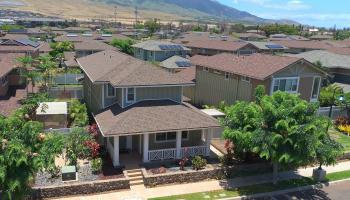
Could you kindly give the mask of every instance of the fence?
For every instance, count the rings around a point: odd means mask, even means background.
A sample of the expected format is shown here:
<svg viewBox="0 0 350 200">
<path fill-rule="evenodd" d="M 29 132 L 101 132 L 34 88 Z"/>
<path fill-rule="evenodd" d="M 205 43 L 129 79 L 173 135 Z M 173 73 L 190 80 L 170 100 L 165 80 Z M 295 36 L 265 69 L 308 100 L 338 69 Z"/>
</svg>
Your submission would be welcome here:
<svg viewBox="0 0 350 200">
<path fill-rule="evenodd" d="M 48 89 L 48 93 L 51 98 L 67 99 L 82 99 L 83 97 L 83 86 L 73 86 L 75 87 L 69 86 L 62 86 L 58 87 L 51 87 Z"/>
<path fill-rule="evenodd" d="M 347 114 L 346 110 L 343 108 L 338 106 L 334 106 L 332 110 L 331 118 L 334 119 L 335 119 L 340 116 L 346 116 Z M 323 116 L 327 116 L 327 117 L 329 116 L 330 108 L 331 107 L 320 107 L 317 113 L 319 115 Z"/>
<path fill-rule="evenodd" d="M 74 84 L 80 84 L 79 81 L 83 76 L 83 74 L 59 74 L 61 75 L 57 75 L 54 79 L 55 80 L 53 80 L 55 84 L 61 85 Z"/>
<path fill-rule="evenodd" d="M 71 132 L 72 128 L 62 128 L 54 129 L 50 128 L 52 129 L 47 129 L 43 131 L 47 133 L 54 132 L 62 134 L 69 134 Z"/>
</svg>

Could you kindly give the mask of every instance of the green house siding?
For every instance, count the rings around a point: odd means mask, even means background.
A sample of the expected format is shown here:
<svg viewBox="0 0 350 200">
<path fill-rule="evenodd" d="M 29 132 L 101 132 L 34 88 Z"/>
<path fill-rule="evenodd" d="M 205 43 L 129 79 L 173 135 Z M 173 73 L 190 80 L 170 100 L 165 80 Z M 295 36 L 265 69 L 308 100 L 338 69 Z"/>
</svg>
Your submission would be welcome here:
<svg viewBox="0 0 350 200">
<path fill-rule="evenodd" d="M 186 147 L 197 146 L 203 145 L 203 141 L 201 139 L 201 130 L 192 130 L 194 131 L 189 131 L 189 135 L 188 133 L 189 138 L 187 140 L 183 140 L 181 141 L 182 147 Z M 155 140 L 156 134 L 150 134 L 149 137 L 149 150 L 165 149 L 172 148 L 176 148 L 176 141 L 160 142 L 156 142 Z"/>
<path fill-rule="evenodd" d="M 84 85 L 83 83 L 84 93 L 84 101 L 85 101 L 90 112 L 96 112 L 103 108 L 102 100 L 102 96 L 103 84 L 93 84 L 87 76 L 85 74 Z"/>
</svg>

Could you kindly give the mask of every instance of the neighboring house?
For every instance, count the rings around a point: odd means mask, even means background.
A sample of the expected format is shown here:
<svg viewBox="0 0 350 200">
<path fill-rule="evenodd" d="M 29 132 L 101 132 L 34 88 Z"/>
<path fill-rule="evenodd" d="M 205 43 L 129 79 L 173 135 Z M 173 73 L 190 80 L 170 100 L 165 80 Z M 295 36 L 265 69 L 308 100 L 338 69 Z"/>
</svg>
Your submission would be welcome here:
<svg viewBox="0 0 350 200">
<path fill-rule="evenodd" d="M 257 52 L 262 53 L 282 53 L 288 48 L 282 45 L 271 42 L 257 41 L 249 41 L 249 43 L 258 49 Z"/>
<path fill-rule="evenodd" d="M 25 82 L 24 78 L 20 76 L 20 74 L 18 68 L 18 63 L 16 62 L 16 58 L 24 56 L 25 54 L 10 53 L 8 54 L 0 54 L 0 98 L 1 96 L 5 96 L 9 93 L 8 92 L 10 86 L 16 86 L 23 85 Z"/>
<path fill-rule="evenodd" d="M 68 68 L 79 68 L 79 66 L 76 60 L 76 53 L 74 52 L 64 52 L 64 65 Z"/>
<path fill-rule="evenodd" d="M 17 53 L 23 53 L 27 55 L 29 55 L 33 57 L 37 57 L 39 54 L 39 49 L 41 45 L 40 43 L 31 41 L 32 40 L 26 39 L 18 39 L 12 40 L 10 39 L 0 40 L 0 54 Z"/>
<path fill-rule="evenodd" d="M 254 90 L 259 85 L 264 85 L 267 94 L 271 94 L 278 90 L 299 94 L 301 98 L 310 101 L 317 101 L 322 78 L 325 77 L 326 73 L 311 63 L 301 58 L 288 57 L 284 56 L 276 56 L 265 54 L 255 54 L 248 56 L 239 56 L 231 54 L 220 54 L 213 56 L 196 56 L 191 59 L 192 63 L 196 66 L 196 82 L 195 97 L 194 101 L 196 105 L 218 105 L 222 101 L 228 104 L 232 104 L 238 100 L 250 101 L 254 99 Z"/>
<path fill-rule="evenodd" d="M 102 42 L 96 41 L 82 41 L 84 42 L 75 43 L 74 45 L 74 49 L 76 54 L 76 58 L 78 58 L 93 54 L 99 52 L 106 50 L 116 50 L 116 48 L 110 45 L 106 44 Z"/>
<path fill-rule="evenodd" d="M 292 41 L 290 40 L 297 41 L 309 41 L 309 39 L 305 37 L 298 35 L 294 35 L 278 34 L 272 34 L 274 35 L 270 35 L 269 40 L 272 41 Z"/>
<path fill-rule="evenodd" d="M 236 35 L 237 35 L 239 39 L 247 41 L 259 41 L 267 39 L 268 38 L 264 36 L 256 33 L 236 33 Z"/>
<path fill-rule="evenodd" d="M 222 53 L 228 53 L 244 55 L 245 54 L 251 54 L 257 52 L 258 50 L 256 47 L 244 41 L 238 40 L 234 41 L 212 40 L 191 40 L 193 41 L 184 42 L 181 44 L 191 49 L 191 55 L 208 55 L 206 56 L 214 55 Z"/>
<path fill-rule="evenodd" d="M 165 60 L 173 56 L 177 55 L 182 57 L 186 57 L 190 52 L 190 49 L 185 47 L 182 45 L 176 44 L 171 42 L 155 40 L 150 40 L 142 42 L 133 45 L 134 51 L 134 57 L 135 57 L 142 60 L 149 61 L 153 61 L 160 62 Z"/>
<path fill-rule="evenodd" d="M 332 79 L 335 82 L 346 84 L 350 84 L 350 56 L 336 54 L 334 53 L 322 50 L 314 50 L 316 51 L 311 51 L 299 54 L 291 54 L 287 56 L 299 57 L 297 58 L 303 58 L 308 61 L 312 63 L 321 62 L 322 66 L 322 67 L 326 68 L 328 73 L 334 76 Z"/>
<path fill-rule="evenodd" d="M 332 40 L 333 38 L 333 36 L 331 35 L 325 35 L 317 34 L 319 35 L 314 35 L 310 37 L 309 38 L 309 39 L 314 40 L 320 41 L 327 40 Z"/>
<path fill-rule="evenodd" d="M 192 67 L 189 67 L 180 71 L 181 72 L 176 73 L 176 75 L 185 80 L 185 81 L 197 83 L 196 82 L 195 78 L 196 74 L 196 67 L 194 66 L 190 66 Z M 191 86 L 185 87 L 183 89 L 184 102 L 185 101 L 189 102 L 194 103 L 195 91 L 195 85 Z"/>
<path fill-rule="evenodd" d="M 321 50 L 333 47 L 333 46 L 324 42 L 318 41 L 303 41 L 292 40 L 288 41 L 273 41 L 276 43 L 284 46 L 288 48 L 288 49 L 285 50 L 286 53 L 293 53 L 295 54 L 309 51 L 316 50 Z"/>
<path fill-rule="evenodd" d="M 144 162 L 177 159 L 187 156 L 201 155 L 208 156 L 210 151 L 210 144 L 212 132 L 220 126 L 215 119 L 201 112 L 189 104 L 183 103 L 182 92 L 184 87 L 191 86 L 194 82 L 188 82 L 183 79 L 156 66 L 117 51 L 104 51 L 78 59 L 79 64 L 85 75 L 84 82 L 84 89 L 85 101 L 99 127 L 104 144 L 112 159 L 114 166 L 124 165 L 124 160 L 120 159 L 120 153 L 127 152 L 135 152 L 127 158 Z M 142 156 L 142 160 L 137 157 Z"/>
<path fill-rule="evenodd" d="M 171 72 L 175 73 L 185 69 L 192 66 L 192 65 L 189 59 L 179 56 L 175 55 L 159 63 L 159 65 L 170 72 Z"/>
<path fill-rule="evenodd" d="M 195 40 L 199 41 L 208 40 L 219 40 L 232 41 L 236 41 L 237 39 L 233 37 L 225 35 L 221 35 L 213 33 L 207 32 L 186 32 L 184 33 L 183 33 L 175 39 L 172 41 L 175 43 L 180 43 L 178 44 L 185 43 L 186 43 L 190 41 L 195 41 Z"/>
<path fill-rule="evenodd" d="M 57 42 L 69 41 L 75 43 L 86 41 L 98 41 L 102 42 L 107 43 L 111 42 L 113 39 L 130 39 L 130 38 L 123 35 L 117 34 L 109 34 L 91 33 L 84 33 L 82 34 L 72 33 L 70 34 L 64 34 L 55 38 L 54 40 Z"/>
</svg>

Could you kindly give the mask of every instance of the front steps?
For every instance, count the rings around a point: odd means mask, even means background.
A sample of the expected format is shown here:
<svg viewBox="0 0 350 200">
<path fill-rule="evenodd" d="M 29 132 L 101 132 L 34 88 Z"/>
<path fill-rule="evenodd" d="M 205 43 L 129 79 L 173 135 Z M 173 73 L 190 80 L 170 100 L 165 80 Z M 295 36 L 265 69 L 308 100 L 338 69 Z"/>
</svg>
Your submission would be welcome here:
<svg viewBox="0 0 350 200">
<path fill-rule="evenodd" d="M 131 170 L 126 170 L 126 172 L 129 178 L 130 182 L 130 186 L 141 185 L 145 184 L 144 183 L 143 179 L 143 175 L 141 169 L 135 169 Z"/>
</svg>

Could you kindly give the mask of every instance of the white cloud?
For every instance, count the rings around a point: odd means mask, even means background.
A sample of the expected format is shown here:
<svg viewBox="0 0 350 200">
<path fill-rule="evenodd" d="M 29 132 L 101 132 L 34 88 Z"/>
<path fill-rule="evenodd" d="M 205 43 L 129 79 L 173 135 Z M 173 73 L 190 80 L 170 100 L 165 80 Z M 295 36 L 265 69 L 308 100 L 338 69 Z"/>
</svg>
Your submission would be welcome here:
<svg viewBox="0 0 350 200">
<path fill-rule="evenodd" d="M 275 2 L 272 0 L 233 0 L 233 1 L 235 4 L 239 4 L 240 2 L 244 2 L 253 4 L 261 6 L 268 8 L 278 9 L 285 10 L 302 10 L 310 8 L 310 6 L 302 1 L 298 0 L 291 0 L 285 3 L 279 3 Z"/>
</svg>

